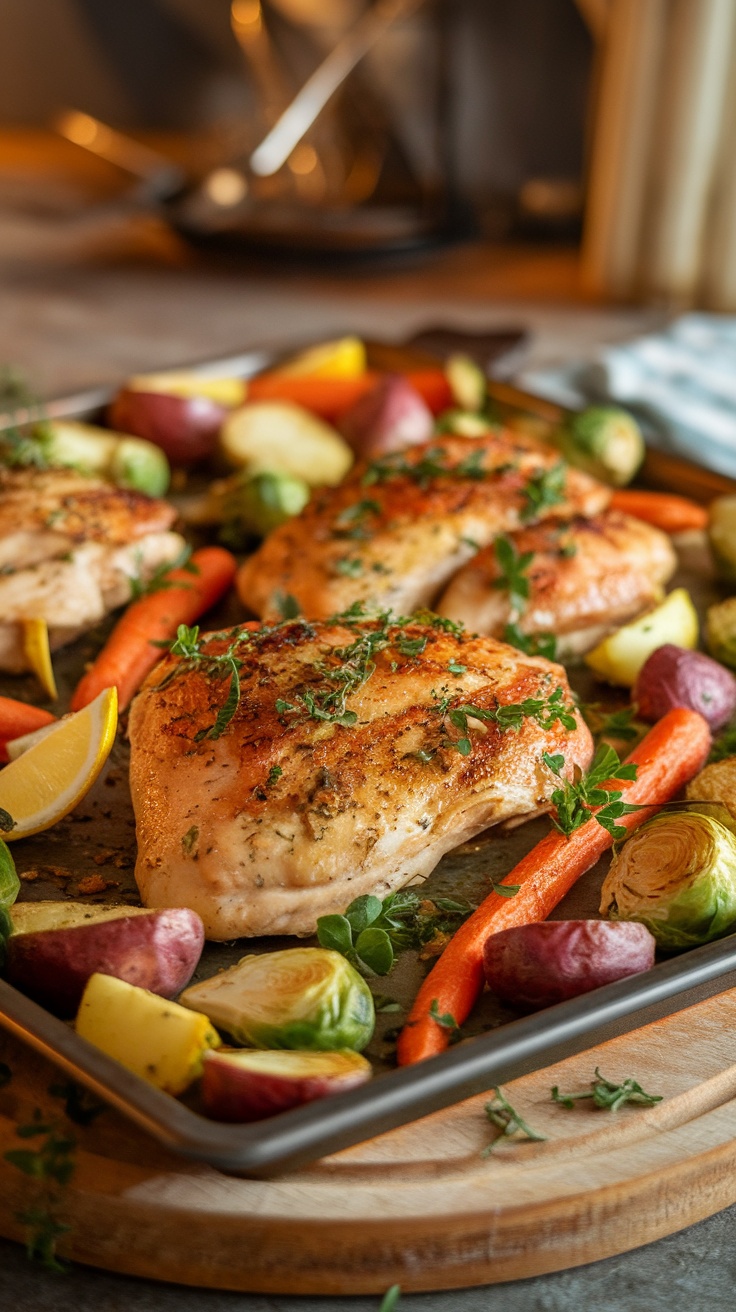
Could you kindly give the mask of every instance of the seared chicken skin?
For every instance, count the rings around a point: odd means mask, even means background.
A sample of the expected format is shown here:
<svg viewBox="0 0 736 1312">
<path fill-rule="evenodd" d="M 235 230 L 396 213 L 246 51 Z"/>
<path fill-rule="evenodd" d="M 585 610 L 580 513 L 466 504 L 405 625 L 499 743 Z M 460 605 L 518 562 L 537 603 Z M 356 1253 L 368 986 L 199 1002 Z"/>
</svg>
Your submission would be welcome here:
<svg viewBox="0 0 736 1312">
<path fill-rule="evenodd" d="M 517 434 L 491 432 L 477 439 L 446 435 L 372 462 L 359 464 L 339 487 L 319 490 L 304 511 L 275 530 L 240 570 L 237 582 L 240 597 L 251 611 L 267 619 L 279 618 L 284 597 L 293 596 L 301 613 L 311 618 L 329 618 L 358 600 L 373 609 L 386 609 L 403 615 L 430 605 L 460 567 L 496 536 L 550 515 L 596 514 L 608 504 L 611 491 L 584 474 L 567 467 L 555 451 Z"/>
<path fill-rule="evenodd" d="M 662 588 L 676 569 L 677 559 L 669 537 L 644 522 L 613 510 L 589 519 L 577 518 L 570 521 L 548 520 L 510 535 L 505 544 L 498 541 L 479 552 L 453 579 L 437 605 L 438 612 L 464 624 L 475 631 L 503 638 L 508 623 L 516 623 L 524 635 L 554 634 L 557 640 L 557 656 L 564 657 L 589 651 L 605 635 L 661 600 Z"/>
<path fill-rule="evenodd" d="M 174 560 L 182 550 L 184 540 L 170 529 L 177 512 L 165 502 L 68 470 L 0 469 L 0 669 L 14 673 L 29 668 L 24 652 L 23 621 L 43 618 L 48 625 L 51 648 L 60 646 L 131 598 L 132 578 L 145 582 L 160 565 Z"/>
<path fill-rule="evenodd" d="M 500 821 L 521 820 L 547 810 L 558 781 L 543 761 L 543 752 L 564 755 L 566 776 L 589 766 L 593 741 L 573 704 L 563 668 L 493 640 L 454 634 L 441 621 L 393 623 L 385 616 L 370 621 L 354 614 L 328 624 L 293 621 L 262 628 L 254 623 L 205 637 L 159 664 L 132 705 L 130 781 L 139 841 L 136 877 L 145 906 L 190 906 L 202 916 L 208 938 L 312 933 L 319 915 L 340 912 L 359 894 L 387 892 L 424 879 L 448 850 Z M 232 699 L 232 659 L 239 668 L 239 698 Z"/>
</svg>

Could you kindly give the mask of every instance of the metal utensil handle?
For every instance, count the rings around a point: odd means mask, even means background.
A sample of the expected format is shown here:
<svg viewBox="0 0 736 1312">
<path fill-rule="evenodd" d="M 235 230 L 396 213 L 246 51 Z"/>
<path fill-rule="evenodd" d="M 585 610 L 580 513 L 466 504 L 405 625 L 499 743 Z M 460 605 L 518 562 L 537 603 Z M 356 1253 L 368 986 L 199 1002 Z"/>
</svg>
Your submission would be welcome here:
<svg viewBox="0 0 736 1312">
<path fill-rule="evenodd" d="M 330 98 L 349 74 L 386 30 L 399 18 L 408 16 L 422 4 L 425 0 L 379 0 L 337 44 L 309 78 L 277 121 L 250 156 L 249 165 L 254 174 L 265 177 L 274 174 L 285 163 L 292 151 L 312 125 Z"/>
</svg>

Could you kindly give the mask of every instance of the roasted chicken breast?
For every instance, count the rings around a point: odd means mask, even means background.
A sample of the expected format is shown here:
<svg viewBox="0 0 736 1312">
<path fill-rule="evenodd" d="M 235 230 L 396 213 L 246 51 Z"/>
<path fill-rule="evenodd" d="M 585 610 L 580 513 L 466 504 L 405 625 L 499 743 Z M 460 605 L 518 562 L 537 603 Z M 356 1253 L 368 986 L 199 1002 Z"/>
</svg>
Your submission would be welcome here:
<svg viewBox="0 0 736 1312">
<path fill-rule="evenodd" d="M 66 469 L 0 469 L 0 669 L 14 673 L 30 668 L 24 652 L 23 623 L 32 619 L 44 619 L 49 627 L 50 646 L 54 648 L 73 638 L 130 598 L 134 578 L 145 583 L 159 566 L 174 560 L 185 545 L 180 535 L 170 530 L 177 512 L 165 502 Z"/>
<path fill-rule="evenodd" d="M 494 431 L 476 439 L 445 435 L 427 443 L 357 466 L 340 486 L 319 490 L 301 515 L 279 526 L 242 567 L 236 580 L 241 599 L 252 612 L 267 619 L 280 618 L 285 597 L 293 597 L 301 613 L 311 618 L 329 618 L 357 600 L 370 607 L 404 615 L 431 604 L 460 567 L 498 534 L 515 530 L 523 524 L 555 515 L 595 514 L 608 504 L 611 491 L 586 475 L 567 467 L 556 452 L 520 435 Z"/>
<path fill-rule="evenodd" d="M 543 761 L 543 752 L 564 755 L 564 774 L 587 768 L 592 755 L 591 735 L 574 708 L 563 668 L 493 640 L 447 631 L 447 621 L 391 623 L 386 617 L 368 620 L 354 613 L 329 624 L 294 621 L 261 627 L 254 623 L 184 644 L 153 671 L 130 710 L 131 786 L 138 836 L 137 882 L 145 906 L 189 906 L 201 915 L 209 938 L 312 933 L 319 915 L 342 911 L 357 894 L 387 892 L 424 879 L 446 851 L 498 821 L 523 820 L 548 809 L 558 781 Z"/>
<path fill-rule="evenodd" d="M 588 519 L 547 520 L 516 532 L 480 551 L 453 579 L 437 604 L 438 612 L 464 624 L 476 632 L 503 638 L 508 623 L 516 623 L 524 635 L 555 634 L 558 654 L 561 658 L 587 651 L 610 632 L 660 600 L 663 586 L 675 571 L 677 559 L 669 537 L 644 522 L 612 510 Z"/>
</svg>

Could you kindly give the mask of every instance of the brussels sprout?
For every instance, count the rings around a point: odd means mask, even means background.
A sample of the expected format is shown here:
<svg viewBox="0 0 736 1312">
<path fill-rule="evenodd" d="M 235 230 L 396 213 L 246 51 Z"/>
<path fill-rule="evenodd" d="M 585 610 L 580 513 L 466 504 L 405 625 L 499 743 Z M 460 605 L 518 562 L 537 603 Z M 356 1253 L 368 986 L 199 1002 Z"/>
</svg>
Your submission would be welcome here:
<svg viewBox="0 0 736 1312">
<path fill-rule="evenodd" d="M 253 475 L 241 471 L 229 477 L 213 483 L 206 494 L 193 498 L 181 506 L 182 516 L 187 523 L 198 525 L 221 525 L 221 539 L 237 549 L 243 546 L 249 537 L 266 535 L 286 520 L 300 513 L 310 496 L 309 486 L 301 479 L 290 475 L 268 472 Z"/>
<path fill-rule="evenodd" d="M 642 463 L 645 453 L 644 441 L 636 420 L 626 410 L 610 406 L 593 406 L 571 416 L 553 435 L 553 440 L 570 464 L 614 486 L 624 486 L 630 482 Z"/>
<path fill-rule="evenodd" d="M 118 433 L 92 425 L 70 420 L 50 421 L 46 424 L 45 454 L 49 464 L 72 467 L 86 473 L 108 478 L 119 486 L 143 492 L 151 496 L 161 496 L 167 491 L 170 480 L 169 464 L 162 450 L 147 440 Z"/>
<path fill-rule="evenodd" d="M 736 923 L 736 837 L 727 812 L 719 811 L 720 819 L 694 808 L 678 813 L 660 814 L 636 830 L 615 855 L 602 889 L 600 912 L 613 919 L 637 921 L 647 926 L 661 948 L 672 951 L 706 943 L 729 932 Z"/>
<path fill-rule="evenodd" d="M 182 1004 L 209 1016 L 213 1023 L 242 1043 L 265 1049 L 294 1049 L 323 1051 L 347 1048 L 361 1050 L 370 1040 L 375 1022 L 373 999 L 367 983 L 338 952 L 321 948 L 296 948 L 277 952 L 245 957 L 233 967 L 212 978 L 187 989 L 180 999 Z"/>
<path fill-rule="evenodd" d="M 736 596 L 708 608 L 706 619 L 706 644 L 710 653 L 715 659 L 736 670 Z"/>
<path fill-rule="evenodd" d="M 736 496 L 718 497 L 710 504 L 708 533 L 711 551 L 719 575 L 728 581 L 736 581 Z"/>
</svg>

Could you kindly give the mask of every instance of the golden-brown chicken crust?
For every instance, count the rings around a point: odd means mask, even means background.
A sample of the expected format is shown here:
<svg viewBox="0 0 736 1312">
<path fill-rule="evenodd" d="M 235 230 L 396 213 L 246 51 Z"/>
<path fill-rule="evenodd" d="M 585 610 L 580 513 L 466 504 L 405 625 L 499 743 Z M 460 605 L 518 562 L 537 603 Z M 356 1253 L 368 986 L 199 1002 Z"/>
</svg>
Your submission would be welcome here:
<svg viewBox="0 0 736 1312">
<path fill-rule="evenodd" d="M 502 638 L 506 625 L 513 620 L 525 634 L 553 633 L 558 640 L 558 655 L 586 652 L 607 634 L 661 600 L 663 586 L 676 570 L 677 558 L 669 537 L 641 520 L 610 510 L 590 519 L 548 520 L 508 535 L 517 557 L 532 555 L 521 571 L 529 592 L 522 605 L 514 608 L 504 579 L 494 543 L 480 551 L 453 579 L 437 605 L 438 612 L 486 634 Z"/>
<path fill-rule="evenodd" d="M 123 544 L 151 532 L 162 532 L 169 528 L 176 518 L 176 510 L 165 501 L 68 470 L 6 469 L 0 467 L 0 541 L 19 532 L 51 533 L 67 539 L 73 544 L 94 539 L 113 545 Z"/>
<path fill-rule="evenodd" d="M 549 515 L 595 514 L 608 504 L 611 491 L 586 475 L 563 465 L 557 452 L 520 435 L 494 431 L 476 439 L 445 435 L 377 462 L 358 464 L 341 486 L 319 490 L 301 515 L 277 528 L 238 572 L 237 587 L 242 600 L 252 612 L 267 619 L 279 618 L 281 598 L 294 596 L 302 615 L 326 619 L 359 600 L 369 606 L 406 614 L 431 604 L 456 571 L 480 548 L 500 534 Z"/>
<path fill-rule="evenodd" d="M 341 911 L 359 893 L 385 893 L 426 876 L 446 851 L 499 821 L 526 818 L 548 809 L 557 781 L 542 760 L 543 751 L 564 754 L 567 773 L 586 768 L 593 752 L 589 731 L 573 708 L 564 669 L 490 639 L 454 635 L 435 625 L 412 623 L 399 628 L 358 619 L 347 625 L 293 622 L 261 630 L 256 624 L 205 639 L 204 654 L 222 653 L 234 639 L 242 693 L 234 717 L 218 738 L 210 735 L 231 686 L 229 672 L 169 657 L 150 677 L 130 711 L 131 783 L 138 835 L 136 878 L 146 906 L 189 905 L 202 916 L 209 938 L 313 932 L 318 915 Z M 368 657 L 367 677 L 345 697 L 343 724 L 317 717 L 355 658 L 355 642 Z M 539 718 L 522 713 L 517 729 L 499 726 L 494 717 L 498 707 L 518 705 L 531 698 L 540 703 Z M 558 698 L 574 719 L 574 729 L 554 718 L 549 698 Z M 461 706 L 492 715 L 481 719 Z"/>
</svg>

